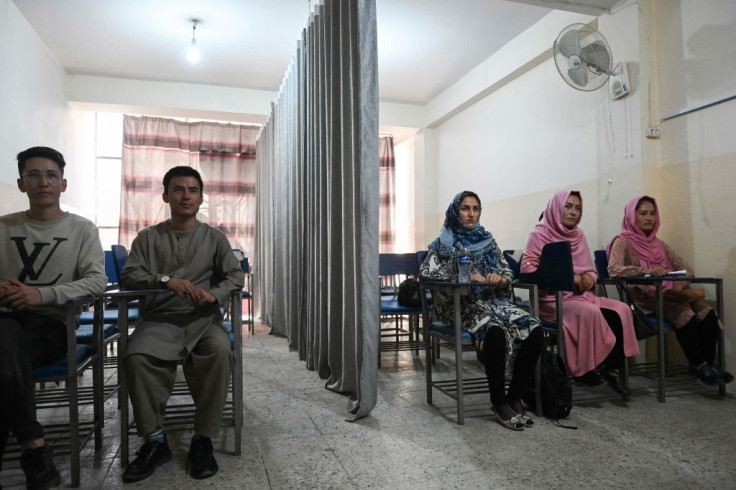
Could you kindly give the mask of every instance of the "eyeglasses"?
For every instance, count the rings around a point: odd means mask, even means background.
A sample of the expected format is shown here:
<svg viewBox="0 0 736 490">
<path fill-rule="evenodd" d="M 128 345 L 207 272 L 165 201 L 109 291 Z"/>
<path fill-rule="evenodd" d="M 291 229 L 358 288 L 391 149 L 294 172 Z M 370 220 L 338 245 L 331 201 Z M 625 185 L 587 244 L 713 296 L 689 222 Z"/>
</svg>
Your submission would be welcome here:
<svg viewBox="0 0 736 490">
<path fill-rule="evenodd" d="M 51 184 L 55 184 L 59 182 L 62 177 L 60 173 L 55 171 L 51 171 L 42 172 L 36 171 L 26 172 L 21 175 L 21 177 L 36 182 L 40 182 L 42 177 L 46 177 L 47 181 Z"/>
</svg>

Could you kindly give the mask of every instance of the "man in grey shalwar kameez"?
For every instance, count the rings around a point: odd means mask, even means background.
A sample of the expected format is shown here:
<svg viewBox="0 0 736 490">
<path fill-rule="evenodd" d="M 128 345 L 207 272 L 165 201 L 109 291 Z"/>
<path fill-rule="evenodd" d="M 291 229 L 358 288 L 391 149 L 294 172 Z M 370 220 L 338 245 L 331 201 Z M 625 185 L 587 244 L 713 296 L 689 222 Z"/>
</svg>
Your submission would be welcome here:
<svg viewBox="0 0 736 490">
<path fill-rule="evenodd" d="M 210 439 L 218 433 L 230 379 L 233 357 L 229 336 L 223 322 L 220 306 L 227 305 L 231 291 L 243 288 L 244 274 L 227 238 L 221 231 L 197 220 L 196 216 L 203 199 L 203 184 L 199 173 L 190 167 L 176 167 L 168 171 L 164 179 L 163 199 L 171 208 L 171 219 L 142 230 L 133 242 L 127 262 L 121 274 L 121 282 L 127 289 L 152 289 L 165 288 L 171 291 L 147 297 L 141 317 L 130 339 L 124 362 L 138 434 L 146 439 L 134 461 L 129 464 L 122 478 L 127 481 L 137 481 L 150 476 L 156 468 L 172 457 L 163 429 L 164 410 L 175 380 L 177 364 L 183 361 L 184 373 L 196 406 L 195 430 L 188 456 L 189 472 L 196 478 L 204 478 L 214 475 L 218 470 Z"/>
</svg>

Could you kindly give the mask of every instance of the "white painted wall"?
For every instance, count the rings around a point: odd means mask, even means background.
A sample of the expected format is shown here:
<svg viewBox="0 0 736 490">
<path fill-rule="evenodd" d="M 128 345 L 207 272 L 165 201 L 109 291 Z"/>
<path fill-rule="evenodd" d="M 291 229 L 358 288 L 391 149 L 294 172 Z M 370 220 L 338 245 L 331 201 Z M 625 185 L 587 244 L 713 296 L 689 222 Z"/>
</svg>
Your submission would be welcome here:
<svg viewBox="0 0 736 490">
<path fill-rule="evenodd" d="M 736 337 L 736 230 L 733 217 L 736 201 L 733 184 L 736 180 L 736 138 L 732 135 L 736 116 L 736 99 L 661 123 L 661 139 L 651 143 L 656 149 L 656 161 L 647 170 L 646 180 L 657 184 L 662 221 L 660 236 L 674 247 L 693 267 L 698 275 L 724 277 L 724 284 L 727 365 L 734 369 Z M 651 41 L 646 47 L 657 54 L 655 65 L 658 82 L 654 91 L 651 119 L 656 120 L 663 115 L 736 91 L 736 3 L 726 0 L 701 1 L 681 0 L 663 10 L 661 2 L 645 3 Z"/>
<path fill-rule="evenodd" d="M 0 215 L 27 208 L 27 198 L 17 190 L 16 181 L 17 177 L 16 154 L 31 146 L 52 146 L 63 152 L 68 119 L 68 114 L 64 92 L 65 72 L 49 53 L 35 32 L 11 0 L 0 0 L 0 64 L 2 71 L 0 78 L 0 159 L 0 190 L 3 196 L 0 200 Z"/>
<path fill-rule="evenodd" d="M 439 223 L 450 199 L 462 189 L 476 190 L 484 202 L 483 224 L 495 233 L 504 248 L 522 248 L 529 233 L 552 193 L 561 187 L 583 190 L 585 209 L 581 226 L 586 232 L 591 248 L 600 248 L 618 229 L 624 204 L 634 190 L 641 187 L 638 169 L 641 165 L 640 92 L 638 86 L 625 100 L 609 101 L 606 88 L 591 92 L 581 92 L 567 85 L 559 75 L 551 58 L 539 60 L 539 50 L 527 49 L 518 49 L 515 65 L 510 63 L 515 54 L 507 50 L 500 54 L 500 65 L 506 65 L 512 78 L 486 96 L 444 122 L 435 129 L 437 156 L 435 200 L 426 211 Z M 627 61 L 635 76 L 638 69 L 638 13 L 636 5 L 599 19 L 599 28 L 611 45 L 615 60 Z M 554 14 L 523 34 L 539 46 L 540 32 L 545 33 L 549 47 L 557 34 L 572 19 Z M 504 73 L 495 73 L 492 83 L 504 78 Z M 599 185 L 611 177 L 614 184 Z M 531 68 L 524 69 L 524 55 Z M 457 90 L 464 91 L 467 83 L 463 82 Z M 492 57 L 482 65 L 494 65 Z M 552 20 L 558 21 L 554 29 L 550 25 Z"/>
</svg>

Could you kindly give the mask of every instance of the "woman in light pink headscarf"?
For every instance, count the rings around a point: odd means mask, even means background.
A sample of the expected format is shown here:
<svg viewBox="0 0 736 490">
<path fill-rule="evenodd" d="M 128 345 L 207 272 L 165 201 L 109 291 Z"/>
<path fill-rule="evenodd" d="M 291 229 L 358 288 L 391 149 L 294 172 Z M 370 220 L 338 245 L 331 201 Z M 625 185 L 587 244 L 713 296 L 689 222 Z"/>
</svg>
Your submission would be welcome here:
<svg viewBox="0 0 736 490">
<path fill-rule="evenodd" d="M 694 275 L 689 265 L 665 243 L 656 236 L 661 222 L 655 199 L 649 196 L 640 196 L 633 199 L 626 205 L 621 234 L 613 238 L 606 248 L 609 258 L 608 272 L 611 277 L 652 275 L 663 276 L 672 271 L 684 269 L 689 277 Z M 691 373 L 705 383 L 711 385 L 730 382 L 734 379 L 732 374 L 718 369 L 713 364 L 721 326 L 715 311 L 703 301 L 704 290 L 690 288 L 689 283 L 681 281 L 664 282 L 664 318 L 674 326 L 677 339 L 690 365 Z M 629 289 L 634 300 L 644 311 L 650 312 L 655 309 L 654 286 L 631 286 Z"/>
<path fill-rule="evenodd" d="M 639 354 L 631 310 L 624 302 L 598 297 L 592 291 L 597 281 L 597 275 L 583 231 L 577 227 L 582 217 L 582 197 L 578 191 L 558 191 L 548 203 L 540 222 L 530 234 L 522 260 L 521 272 L 532 272 L 537 269 L 542 249 L 547 242 L 570 241 L 572 251 L 575 282 L 575 292 L 563 292 L 563 322 L 566 362 L 569 372 L 588 385 L 600 384 L 602 375 L 613 389 L 626 397 L 631 395 L 624 382 L 622 364 L 624 358 Z M 540 315 L 543 319 L 554 320 L 556 316 L 555 295 L 548 291 L 540 291 Z"/>
</svg>

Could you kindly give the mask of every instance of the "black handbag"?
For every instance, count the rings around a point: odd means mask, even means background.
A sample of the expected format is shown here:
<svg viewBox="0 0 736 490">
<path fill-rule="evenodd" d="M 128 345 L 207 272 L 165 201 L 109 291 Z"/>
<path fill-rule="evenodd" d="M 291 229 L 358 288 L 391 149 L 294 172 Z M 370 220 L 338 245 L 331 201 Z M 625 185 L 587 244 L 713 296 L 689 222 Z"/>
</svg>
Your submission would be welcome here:
<svg viewBox="0 0 736 490">
<path fill-rule="evenodd" d="M 636 304 L 632 303 L 632 311 L 636 336 L 637 340 L 641 340 L 658 334 L 658 325 L 652 322 L 646 314 Z"/>
<path fill-rule="evenodd" d="M 658 334 L 658 325 L 650 320 L 645 312 L 635 303 L 631 294 L 626 286 L 625 282 L 617 278 L 616 279 L 619 291 L 623 291 L 626 297 L 626 301 L 632 311 L 633 321 L 637 340 L 642 340 Z"/>
<path fill-rule="evenodd" d="M 397 296 L 398 304 L 405 307 L 422 307 L 420 292 L 419 282 L 417 278 L 412 276 L 410 276 L 400 283 Z"/>
</svg>

